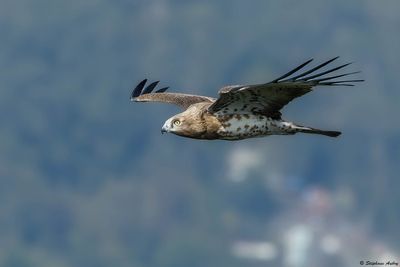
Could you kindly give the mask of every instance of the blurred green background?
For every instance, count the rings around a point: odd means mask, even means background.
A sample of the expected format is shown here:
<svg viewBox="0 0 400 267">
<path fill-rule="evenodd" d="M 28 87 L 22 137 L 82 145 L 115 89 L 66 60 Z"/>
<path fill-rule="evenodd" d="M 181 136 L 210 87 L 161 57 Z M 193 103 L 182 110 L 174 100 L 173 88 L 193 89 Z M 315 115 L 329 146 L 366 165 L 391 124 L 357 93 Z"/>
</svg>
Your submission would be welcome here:
<svg viewBox="0 0 400 267">
<path fill-rule="evenodd" d="M 97 0 L 80 1 L 42 0 L 0 0 L 0 266 L 15 267 L 118 266 L 122 267 L 271 266 L 301 267 L 306 266 L 359 266 L 359 260 L 398 260 L 400 248 L 400 176 L 399 74 L 400 70 L 400 2 L 396 0 L 332 1 L 267 1 Z M 363 72 L 357 76 L 367 81 L 354 87 L 321 88 L 284 108 L 286 119 L 323 129 L 342 130 L 344 135 L 337 139 L 307 135 L 284 137 L 277 136 L 235 142 L 190 140 L 171 135 L 160 135 L 160 128 L 166 119 L 179 111 L 176 107 L 159 104 L 136 104 L 129 101 L 131 90 L 141 79 L 161 80 L 161 86 L 170 86 L 172 91 L 216 96 L 221 85 L 269 82 L 313 56 L 318 63 L 338 55 L 342 56 L 336 64 L 354 62 L 347 70 Z"/>
</svg>

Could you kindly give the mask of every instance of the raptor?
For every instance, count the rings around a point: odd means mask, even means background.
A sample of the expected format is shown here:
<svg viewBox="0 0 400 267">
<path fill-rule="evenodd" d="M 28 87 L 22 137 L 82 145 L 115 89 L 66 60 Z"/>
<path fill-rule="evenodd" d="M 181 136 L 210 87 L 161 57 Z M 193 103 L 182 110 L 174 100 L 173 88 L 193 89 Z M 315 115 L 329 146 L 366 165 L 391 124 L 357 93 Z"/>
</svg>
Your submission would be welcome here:
<svg viewBox="0 0 400 267">
<path fill-rule="evenodd" d="M 349 63 L 330 68 L 326 68 L 339 57 L 335 57 L 321 64 L 299 73 L 303 69 L 311 63 L 313 59 L 307 61 L 285 74 L 267 83 L 250 85 L 230 85 L 219 89 L 219 98 L 179 93 L 171 93 L 165 92 L 169 87 L 164 87 L 153 92 L 160 81 L 154 82 L 146 86 L 147 79 L 143 80 L 136 86 L 131 95 L 131 100 L 137 102 L 161 102 L 174 104 L 182 108 L 183 112 L 177 114 L 166 120 L 161 130 L 162 133 L 169 132 L 180 136 L 197 139 L 206 139 L 239 140 L 249 138 L 273 135 L 292 135 L 298 133 L 318 134 L 333 137 L 339 136 L 342 132 L 316 129 L 284 120 L 281 113 L 282 108 L 294 99 L 312 91 L 316 86 L 353 86 L 355 82 L 363 82 L 361 79 L 337 79 L 339 78 L 355 74 L 360 72 L 337 73 L 332 76 L 327 75 L 348 67 Z"/>
</svg>

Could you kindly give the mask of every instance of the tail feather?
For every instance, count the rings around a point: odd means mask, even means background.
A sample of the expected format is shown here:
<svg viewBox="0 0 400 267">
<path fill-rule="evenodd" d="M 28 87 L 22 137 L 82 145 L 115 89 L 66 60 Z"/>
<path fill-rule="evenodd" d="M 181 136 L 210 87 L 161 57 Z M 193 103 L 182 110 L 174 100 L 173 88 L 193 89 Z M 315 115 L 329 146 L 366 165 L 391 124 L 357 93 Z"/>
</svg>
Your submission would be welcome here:
<svg viewBox="0 0 400 267">
<path fill-rule="evenodd" d="M 296 127 L 298 132 L 306 133 L 311 134 L 316 134 L 323 135 L 331 137 L 337 137 L 342 134 L 341 133 L 340 131 L 330 131 L 317 129 L 309 127 L 298 126 Z"/>
</svg>

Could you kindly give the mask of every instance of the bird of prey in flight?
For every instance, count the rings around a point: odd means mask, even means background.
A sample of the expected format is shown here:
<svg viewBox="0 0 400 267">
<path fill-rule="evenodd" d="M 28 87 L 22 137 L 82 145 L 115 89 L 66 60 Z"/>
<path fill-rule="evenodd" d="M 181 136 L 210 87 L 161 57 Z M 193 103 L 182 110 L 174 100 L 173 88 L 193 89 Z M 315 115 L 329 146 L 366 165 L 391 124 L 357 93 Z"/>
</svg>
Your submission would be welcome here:
<svg viewBox="0 0 400 267">
<path fill-rule="evenodd" d="M 185 111 L 166 120 L 160 132 L 169 132 L 180 136 L 198 139 L 209 139 L 235 140 L 272 135 L 292 135 L 298 133 L 318 134 L 333 137 L 339 136 L 342 132 L 322 130 L 304 126 L 281 119 L 281 109 L 292 100 L 311 91 L 317 86 L 353 86 L 353 82 L 360 82 L 364 80 L 354 79 L 338 80 L 338 78 L 357 73 L 353 72 L 329 76 L 325 75 L 338 71 L 352 63 L 349 63 L 325 70 L 321 70 L 339 57 L 336 57 L 301 73 L 297 72 L 310 63 L 311 59 L 271 82 L 252 85 L 232 85 L 221 88 L 217 99 L 211 97 L 179 93 L 167 93 L 168 86 L 153 92 L 159 81 L 146 85 L 147 79 L 140 82 L 132 92 L 131 100 L 138 102 L 163 102 L 177 105 Z"/>
</svg>

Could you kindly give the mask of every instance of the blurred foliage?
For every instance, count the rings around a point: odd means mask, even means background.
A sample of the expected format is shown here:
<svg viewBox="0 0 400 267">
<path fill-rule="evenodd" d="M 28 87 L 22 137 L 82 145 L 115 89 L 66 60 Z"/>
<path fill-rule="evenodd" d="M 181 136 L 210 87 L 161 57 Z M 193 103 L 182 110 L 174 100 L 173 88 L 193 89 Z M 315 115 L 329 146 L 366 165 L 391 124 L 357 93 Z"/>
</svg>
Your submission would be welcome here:
<svg viewBox="0 0 400 267">
<path fill-rule="evenodd" d="M 349 220 L 368 224 L 373 236 L 394 247 L 400 248 L 399 176 L 400 148 L 398 115 L 400 56 L 398 52 L 400 19 L 398 1 L 379 2 L 368 0 L 360 2 L 338 1 L 173 1 L 159 0 L 141 1 L 119 0 L 112 1 L 4 0 L 0 12 L 0 152 L 0 266 L 138 266 L 243 266 L 229 251 L 229 243 L 238 238 L 268 238 L 276 235 L 276 228 L 269 227 L 273 220 L 294 204 L 296 197 L 306 186 L 315 185 L 334 190 L 343 187 L 354 193 L 355 203 L 347 214 Z M 356 61 L 352 68 L 363 71 L 364 84 L 353 88 L 335 88 L 318 91 L 285 109 L 288 118 L 314 126 L 344 130 L 344 135 L 337 140 L 306 136 L 274 137 L 244 141 L 240 144 L 220 141 L 207 142 L 184 139 L 169 135 L 160 136 L 159 129 L 166 118 L 178 111 L 174 106 L 130 104 L 129 100 L 130 89 L 143 78 L 159 79 L 174 90 L 215 96 L 219 87 L 232 83 L 251 83 L 267 81 L 310 57 L 323 60 L 340 54 L 343 61 Z M 250 178 L 241 183 L 232 183 L 228 176 L 228 155 L 241 144 L 261 153 L 263 163 L 249 174 Z M 284 191 L 276 191 L 264 182 L 275 175 L 285 177 Z M 245 266 L 259 266 L 259 262 L 245 262 Z"/>
</svg>

